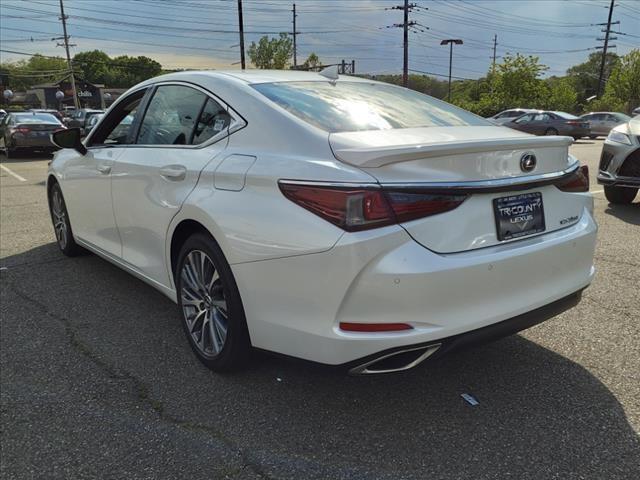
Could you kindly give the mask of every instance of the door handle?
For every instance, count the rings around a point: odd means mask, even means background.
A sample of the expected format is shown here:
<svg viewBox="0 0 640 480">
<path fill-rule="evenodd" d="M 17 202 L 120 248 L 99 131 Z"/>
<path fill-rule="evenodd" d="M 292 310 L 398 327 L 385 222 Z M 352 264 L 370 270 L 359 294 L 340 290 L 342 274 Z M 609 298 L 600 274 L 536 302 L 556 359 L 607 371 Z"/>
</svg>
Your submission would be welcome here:
<svg viewBox="0 0 640 480">
<path fill-rule="evenodd" d="M 172 181 L 176 181 L 183 180 L 186 176 L 187 168 L 181 165 L 170 165 L 161 168 L 159 172 L 162 177 L 168 180 Z"/>
<path fill-rule="evenodd" d="M 101 164 L 97 166 L 97 170 L 101 173 L 104 174 L 108 174 L 111 172 L 112 166 L 108 164 Z"/>
</svg>

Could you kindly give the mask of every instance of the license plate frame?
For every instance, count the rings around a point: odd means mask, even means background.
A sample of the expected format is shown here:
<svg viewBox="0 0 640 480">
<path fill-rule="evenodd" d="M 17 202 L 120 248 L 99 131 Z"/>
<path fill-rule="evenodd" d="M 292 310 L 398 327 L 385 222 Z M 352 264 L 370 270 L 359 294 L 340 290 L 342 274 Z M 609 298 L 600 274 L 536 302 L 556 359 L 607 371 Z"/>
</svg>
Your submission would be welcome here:
<svg viewBox="0 0 640 480">
<path fill-rule="evenodd" d="M 521 238 L 546 231 L 542 192 L 530 192 L 528 193 L 517 194 L 493 199 L 493 206 L 497 237 L 499 241 L 506 241 Z"/>
</svg>

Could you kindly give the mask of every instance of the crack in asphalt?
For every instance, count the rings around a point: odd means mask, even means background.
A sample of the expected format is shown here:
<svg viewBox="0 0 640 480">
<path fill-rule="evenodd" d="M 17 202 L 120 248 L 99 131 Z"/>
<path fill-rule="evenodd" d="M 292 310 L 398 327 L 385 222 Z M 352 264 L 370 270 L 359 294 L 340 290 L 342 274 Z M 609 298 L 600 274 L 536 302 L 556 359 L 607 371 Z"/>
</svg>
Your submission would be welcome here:
<svg viewBox="0 0 640 480">
<path fill-rule="evenodd" d="M 160 400 L 153 398 L 149 387 L 141 380 L 131 373 L 123 369 L 118 369 L 101 358 L 84 342 L 79 337 L 78 333 L 73 327 L 70 320 L 51 311 L 45 304 L 23 292 L 12 281 L 5 281 L 5 285 L 20 298 L 42 311 L 45 315 L 58 322 L 63 326 L 65 334 L 73 348 L 92 362 L 112 379 L 127 380 L 132 383 L 138 400 L 149 407 L 157 414 L 159 419 L 173 426 L 194 432 L 203 432 L 215 438 L 231 451 L 235 451 L 242 461 L 243 465 L 232 472 L 241 471 L 244 467 L 248 468 L 259 477 L 268 480 L 274 479 L 264 471 L 261 466 L 249 457 L 247 453 L 232 440 L 227 437 L 221 432 L 209 426 L 182 419 L 166 412 L 164 404 Z"/>
</svg>

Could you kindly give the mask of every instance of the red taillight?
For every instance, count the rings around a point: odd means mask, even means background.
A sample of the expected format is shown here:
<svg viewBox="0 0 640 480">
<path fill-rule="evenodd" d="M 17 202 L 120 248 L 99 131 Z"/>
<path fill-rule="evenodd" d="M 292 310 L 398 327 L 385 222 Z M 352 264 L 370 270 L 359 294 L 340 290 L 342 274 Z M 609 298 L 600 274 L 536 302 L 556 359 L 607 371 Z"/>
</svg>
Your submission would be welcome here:
<svg viewBox="0 0 640 480">
<path fill-rule="evenodd" d="M 405 323 L 384 323 L 380 324 L 364 323 L 354 323 L 342 322 L 339 324 L 341 330 L 353 332 L 389 332 L 410 330 L 414 328 L 410 325 Z"/>
<path fill-rule="evenodd" d="M 576 170 L 570 177 L 561 183 L 555 185 L 562 191 L 569 192 L 589 192 L 589 173 L 587 165 L 583 165 Z"/>
<path fill-rule="evenodd" d="M 307 184 L 291 182 L 280 182 L 280 189 L 287 198 L 346 231 L 356 231 L 380 227 L 396 223 L 404 222 L 452 210 L 461 204 L 468 197 L 464 195 L 446 195 L 388 189 L 331 186 Z"/>
<path fill-rule="evenodd" d="M 467 195 L 457 195 L 430 193 L 395 191 L 386 191 L 385 193 L 399 223 L 405 222 L 449 211 L 458 207 L 467 197 Z"/>
<path fill-rule="evenodd" d="M 280 189 L 287 198 L 328 221 L 347 231 L 355 231 L 383 226 L 395 223 L 392 212 L 380 189 L 349 188 L 289 183 L 280 183 Z"/>
</svg>

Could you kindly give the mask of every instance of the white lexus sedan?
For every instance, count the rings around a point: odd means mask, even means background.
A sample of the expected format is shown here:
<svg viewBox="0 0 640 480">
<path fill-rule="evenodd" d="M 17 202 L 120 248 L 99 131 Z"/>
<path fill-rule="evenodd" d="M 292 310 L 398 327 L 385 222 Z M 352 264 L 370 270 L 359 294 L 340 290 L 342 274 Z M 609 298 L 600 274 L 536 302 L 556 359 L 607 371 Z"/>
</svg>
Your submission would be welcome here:
<svg viewBox="0 0 640 480">
<path fill-rule="evenodd" d="M 140 83 L 121 96 L 82 143 L 76 129 L 53 133 L 54 141 L 63 148 L 51 163 L 47 184 L 50 209 L 59 248 L 68 256 L 88 249 L 155 287 L 177 303 L 188 342 L 199 359 L 212 370 L 227 371 L 243 365 L 254 348 L 346 368 L 354 374 L 400 371 L 467 345 L 514 333 L 551 317 L 575 305 L 594 276 L 593 260 L 596 230 L 586 168 L 567 152 L 572 139 L 565 137 L 537 137 L 492 124 L 476 115 L 414 91 L 361 78 L 292 71 L 199 72 L 173 73 Z"/>
</svg>

